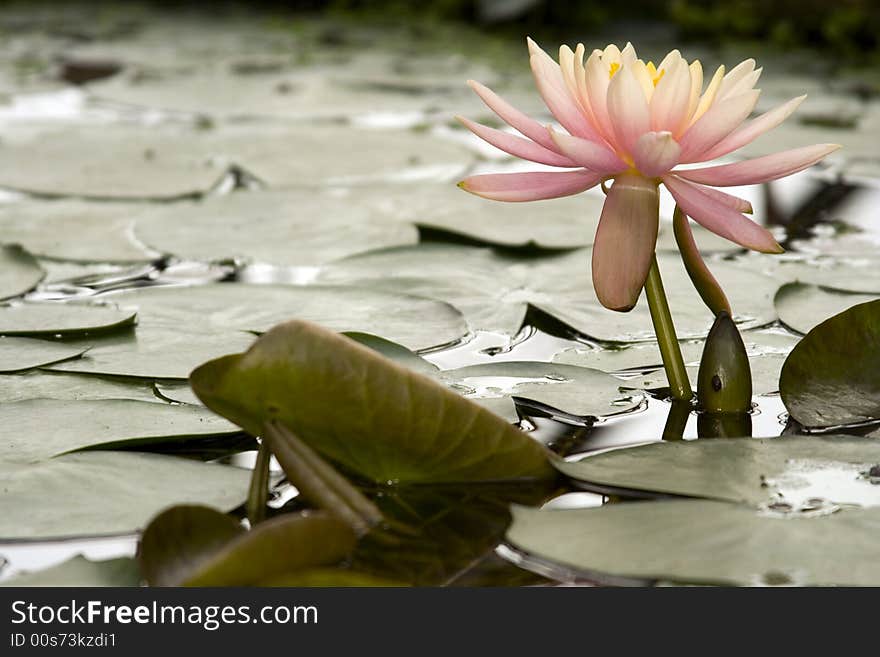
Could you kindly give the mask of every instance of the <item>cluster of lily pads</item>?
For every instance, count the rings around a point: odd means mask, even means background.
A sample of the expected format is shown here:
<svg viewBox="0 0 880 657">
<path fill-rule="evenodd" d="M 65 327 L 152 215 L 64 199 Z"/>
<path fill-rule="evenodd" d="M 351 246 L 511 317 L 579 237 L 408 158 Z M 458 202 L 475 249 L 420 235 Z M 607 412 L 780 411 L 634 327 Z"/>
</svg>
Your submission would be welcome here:
<svg viewBox="0 0 880 657">
<path fill-rule="evenodd" d="M 75 54 L 80 60 L 113 54 L 122 72 L 84 87 L 86 103 L 72 120 L 10 122 L 0 149 L 0 186 L 15 193 L 0 209 L 0 450 L 0 543 L 141 534 L 138 557 L 95 562 L 81 558 L 9 582 L 180 585 L 315 585 L 528 584 L 550 578 L 621 582 L 872 584 L 880 581 L 873 559 L 880 408 L 880 271 L 870 247 L 847 234 L 829 243 L 817 260 L 806 242 L 785 258 L 742 254 L 705 233 L 694 232 L 729 300 L 749 356 L 758 403 L 779 392 L 790 416 L 786 432 L 823 431 L 822 436 L 658 442 L 663 428 L 624 441 L 649 445 L 592 454 L 590 432 L 607 422 L 625 423 L 665 397 L 666 380 L 645 299 L 625 316 L 605 309 L 593 297 L 589 264 L 601 194 L 504 208 L 459 192 L 450 181 L 481 166 L 478 147 L 447 126 L 444 107 L 461 111 L 465 70 L 482 65 L 458 61 L 426 78 L 427 62 L 391 52 L 361 58 L 353 44 L 329 49 L 340 59 L 300 65 L 302 34 L 278 32 L 271 48 L 234 60 L 199 53 L 146 60 L 153 28 L 124 41 L 100 38 Z M 666 225 L 657 254 L 689 374 L 694 382 L 713 317 L 693 294 Z M 559 511 L 550 500 L 577 487 L 643 501 Z M 528 431 L 542 417 L 580 436 L 585 454 L 567 455 L 567 444 Z M 391 108 L 419 114 L 413 129 L 372 126 Z M 359 104 L 364 117 L 329 123 L 346 102 Z M 98 108 L 115 117 L 107 126 L 94 124 Z M 241 468 L 239 455 L 257 452 L 255 465 Z M 161 113 L 158 125 L 143 125 L 150 111 Z M 230 36 L 250 45 L 248 30 Z"/>
</svg>

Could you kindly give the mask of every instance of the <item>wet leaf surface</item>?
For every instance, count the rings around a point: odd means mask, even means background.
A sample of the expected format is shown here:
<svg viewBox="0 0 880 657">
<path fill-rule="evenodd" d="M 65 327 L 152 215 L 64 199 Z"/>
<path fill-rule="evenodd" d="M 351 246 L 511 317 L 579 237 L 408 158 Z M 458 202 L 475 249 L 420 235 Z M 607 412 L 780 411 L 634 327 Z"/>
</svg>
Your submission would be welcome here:
<svg viewBox="0 0 880 657">
<path fill-rule="evenodd" d="M 791 353 L 783 366 L 780 382 L 780 392 L 791 417 L 807 427 L 829 427 L 880 419 L 880 321 L 880 299 L 856 305 L 824 321 L 813 328 Z"/>
<path fill-rule="evenodd" d="M 87 400 L 116 399 L 130 399 L 153 402 L 162 402 L 154 395 L 150 382 L 136 381 L 129 381 L 100 377 L 37 370 L 19 374 L 9 374 L 0 376 L 0 403 L 7 403 L 30 399 Z"/>
<path fill-rule="evenodd" d="M 279 325 L 261 338 L 246 354 L 228 356 L 207 363 L 192 373 L 191 386 L 206 405 L 254 435 L 260 434 L 266 421 L 276 419 L 322 455 L 375 482 L 422 483 L 470 482 L 548 477 L 549 473 L 544 449 L 517 428 L 431 379 L 413 372 L 344 337 L 308 323 L 296 321 Z"/>
<path fill-rule="evenodd" d="M 814 585 L 867 586 L 880 584 L 880 565 L 876 559 L 876 535 L 880 528 L 880 509 L 849 510 L 823 516 L 797 519 L 782 518 L 726 502 L 678 500 L 613 504 L 597 509 L 545 511 L 514 506 L 514 521 L 506 536 L 511 545 L 531 556 L 557 565 L 565 571 L 599 581 L 670 580 L 675 582 L 749 586 L 762 585 Z"/>
<path fill-rule="evenodd" d="M 817 499 L 820 507 L 828 503 L 880 506 L 880 488 L 872 484 L 863 473 L 880 460 L 880 441 L 869 438 L 839 435 L 823 436 L 750 439 L 705 440 L 657 443 L 606 452 L 572 462 L 558 460 L 553 463 L 561 472 L 579 481 L 600 486 L 746 503 L 788 505 L 795 512 L 810 500 Z"/>
<path fill-rule="evenodd" d="M 157 512 L 173 504 L 209 504 L 224 510 L 231 510 L 244 502 L 250 474 L 248 470 L 222 465 L 215 465 L 178 457 L 132 452 L 98 451 L 71 454 L 31 464 L 7 462 L 5 455 L 0 464 L 0 497 L 4 510 L 0 520 L 0 539 L 41 539 L 129 533 L 144 527 Z"/>
<path fill-rule="evenodd" d="M 0 305 L 0 335 L 13 336 L 70 337 L 110 332 L 132 326 L 135 322 L 136 312 L 119 308 L 112 304 L 80 302 L 63 303 L 31 302 L 12 305 Z"/>
<path fill-rule="evenodd" d="M 880 298 L 876 295 L 854 293 L 823 288 L 819 286 L 799 283 L 790 283 L 781 287 L 776 294 L 775 303 L 780 320 L 784 324 L 795 331 L 805 334 L 827 319 L 853 306 Z"/>
<path fill-rule="evenodd" d="M 7 374 L 20 372 L 80 357 L 85 351 L 85 349 L 56 342 L 28 338 L 0 337 L 0 374 Z"/>
</svg>

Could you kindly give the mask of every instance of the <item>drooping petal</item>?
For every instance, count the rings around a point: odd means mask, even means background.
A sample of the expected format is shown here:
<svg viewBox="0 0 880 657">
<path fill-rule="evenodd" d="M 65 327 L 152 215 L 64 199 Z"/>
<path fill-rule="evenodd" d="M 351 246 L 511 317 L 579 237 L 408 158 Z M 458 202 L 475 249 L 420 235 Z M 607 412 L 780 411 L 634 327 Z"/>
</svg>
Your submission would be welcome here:
<svg viewBox="0 0 880 657">
<path fill-rule="evenodd" d="M 688 111 L 691 98 L 691 73 L 687 63 L 679 57 L 672 60 L 669 68 L 657 85 L 651 98 L 650 106 L 652 130 L 659 131 L 664 130 L 673 131 L 677 130 L 683 121 Z"/>
<path fill-rule="evenodd" d="M 754 71 L 756 62 L 751 58 L 742 62 L 729 71 L 724 77 L 718 90 L 718 100 L 725 98 L 730 90 L 742 79 Z"/>
<path fill-rule="evenodd" d="M 789 150 L 757 158 L 724 165 L 686 170 L 678 170 L 673 173 L 692 182 L 714 186 L 738 186 L 755 184 L 770 181 L 796 173 L 815 164 L 829 154 L 841 148 L 839 144 L 818 144 Z"/>
<path fill-rule="evenodd" d="M 710 107 L 714 104 L 716 96 L 724 77 L 725 68 L 722 64 L 717 69 L 699 100 L 697 107 L 690 119 L 689 124 L 692 125 L 701 118 Z"/>
<path fill-rule="evenodd" d="M 620 172 L 628 168 L 627 164 L 608 148 L 590 141 L 562 133 L 549 128 L 550 135 L 558 151 L 573 161 L 579 166 L 608 175 Z"/>
<path fill-rule="evenodd" d="M 497 148 L 514 156 L 535 162 L 560 167 L 575 167 L 580 165 L 567 157 L 557 152 L 548 149 L 530 140 L 471 121 L 463 117 L 457 116 L 456 119 L 477 136 Z"/>
<path fill-rule="evenodd" d="M 681 162 L 701 161 L 705 153 L 733 131 L 747 118 L 756 105 L 760 91 L 753 90 L 715 104 L 694 124 L 686 131 L 679 141 L 682 148 Z"/>
<path fill-rule="evenodd" d="M 748 122 L 723 139 L 711 149 L 703 155 L 706 161 L 712 160 L 732 152 L 746 145 L 764 133 L 780 125 L 789 115 L 793 113 L 806 97 L 806 94 L 792 99 Z"/>
<path fill-rule="evenodd" d="M 677 164 L 681 149 L 669 131 L 661 131 L 659 132 L 648 132 L 644 134 L 637 140 L 633 154 L 634 161 L 637 169 L 647 177 L 658 177 L 666 174 Z"/>
<path fill-rule="evenodd" d="M 576 194 L 595 186 L 602 181 L 604 175 L 584 170 L 560 172 L 537 172 L 477 175 L 469 177 L 459 183 L 459 187 L 478 196 L 493 200 L 512 202 L 521 202 L 556 198 Z"/>
<path fill-rule="evenodd" d="M 655 248 L 658 229 L 659 195 L 656 184 L 646 179 L 632 174 L 623 174 L 617 177 L 606 198 L 594 242 L 592 257 L 592 274 L 594 287 L 600 303 L 607 308 L 624 312 L 629 310 L 636 304 L 649 272 Z"/>
<path fill-rule="evenodd" d="M 543 125 L 519 110 L 485 86 L 473 80 L 469 80 L 468 84 L 491 110 L 497 114 L 502 120 L 522 134 L 548 149 L 553 149 L 554 145 Z"/>
<path fill-rule="evenodd" d="M 720 236 L 746 248 L 765 253 L 781 253 L 782 249 L 770 232 L 752 221 L 739 212 L 705 192 L 701 188 L 673 175 L 663 177 L 664 183 L 682 210 L 699 224 Z"/>
<path fill-rule="evenodd" d="M 619 70 L 612 79 L 608 89 L 608 112 L 612 119 L 615 132 L 619 146 L 627 153 L 631 154 L 639 137 L 650 130 L 650 115 L 648 105 L 641 87 L 630 69 L 625 67 Z"/>
<path fill-rule="evenodd" d="M 585 116 L 567 88 L 559 65 L 530 38 L 528 41 L 531 54 L 530 61 L 534 79 L 539 92 L 549 110 L 562 126 L 572 134 L 595 141 L 601 139 Z"/>
</svg>

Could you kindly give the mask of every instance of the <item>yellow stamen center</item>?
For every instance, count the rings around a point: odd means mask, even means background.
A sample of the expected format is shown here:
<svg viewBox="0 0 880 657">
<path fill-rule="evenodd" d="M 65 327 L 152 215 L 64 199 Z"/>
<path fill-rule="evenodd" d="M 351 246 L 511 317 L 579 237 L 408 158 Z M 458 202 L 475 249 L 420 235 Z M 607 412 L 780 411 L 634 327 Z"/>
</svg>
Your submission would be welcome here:
<svg viewBox="0 0 880 657">
<path fill-rule="evenodd" d="M 609 75 L 609 79 L 613 78 L 613 77 L 620 68 L 621 66 L 622 65 L 618 62 L 612 62 L 610 65 Z"/>
</svg>

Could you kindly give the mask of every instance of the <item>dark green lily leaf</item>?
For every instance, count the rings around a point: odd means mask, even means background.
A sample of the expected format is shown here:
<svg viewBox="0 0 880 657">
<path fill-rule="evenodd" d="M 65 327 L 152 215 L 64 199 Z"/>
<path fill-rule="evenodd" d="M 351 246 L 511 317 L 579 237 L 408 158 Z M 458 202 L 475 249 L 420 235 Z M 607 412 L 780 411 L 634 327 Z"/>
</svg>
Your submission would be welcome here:
<svg viewBox="0 0 880 657">
<path fill-rule="evenodd" d="M 504 254 L 490 249 L 448 244 L 423 244 L 418 246 L 389 249 L 351 257 L 328 266 L 319 275 L 318 282 L 359 286 L 371 290 L 382 290 L 426 296 L 447 301 L 463 313 L 471 328 L 513 334 L 521 327 L 529 305 L 563 322 L 581 334 L 605 342 L 635 342 L 655 339 L 647 303 L 643 300 L 630 313 L 619 313 L 603 308 L 595 298 L 590 272 L 591 250 L 582 249 L 546 257 L 527 257 Z M 742 329 L 770 324 L 776 317 L 772 304 L 772 296 L 778 285 L 773 279 L 734 263 L 721 262 L 713 266 L 713 272 L 730 295 L 730 301 L 737 314 L 735 318 Z M 680 338 L 705 337 L 712 323 L 712 313 L 693 301 L 692 286 L 679 257 L 674 254 L 657 254 Z"/>
<path fill-rule="evenodd" d="M 161 403 L 163 399 L 157 398 L 150 383 L 131 380 L 125 381 L 100 377 L 37 370 L 24 373 L 0 376 L 0 404 L 30 399 L 87 400 L 116 399 L 130 399 Z"/>
<path fill-rule="evenodd" d="M 268 420 L 278 420 L 324 456 L 373 481 L 407 483 L 440 483 L 489 481 L 552 476 L 544 448 L 509 423 L 431 379 L 404 368 L 349 339 L 308 322 L 294 321 L 279 325 L 261 337 L 248 352 L 211 361 L 194 371 L 189 382 L 205 405 L 257 436 Z"/>
<path fill-rule="evenodd" d="M 317 266 L 363 251 L 418 242 L 418 233 L 413 225 L 392 219 L 342 195 L 312 190 L 292 191 L 238 192 L 222 196 L 211 196 L 199 201 L 159 205 L 140 213 L 137 219 L 136 234 L 142 242 L 159 251 L 190 260 L 215 261 L 230 259 L 246 259 L 254 262 L 286 266 Z"/>
<path fill-rule="evenodd" d="M 28 292 L 34 288 L 42 281 L 46 274 L 35 258 L 20 247 L 15 245 L 0 245 L 0 299 L 6 299 L 19 296 Z M 4 233 L 0 232 L 4 240 L 8 239 Z"/>
<path fill-rule="evenodd" d="M 847 292 L 843 290 L 835 290 L 802 283 L 788 283 L 780 288 L 776 294 L 774 302 L 780 319 L 785 325 L 798 332 L 805 334 L 827 319 L 855 305 L 878 299 L 878 295 Z"/>
<path fill-rule="evenodd" d="M 439 372 L 439 379 L 470 399 L 486 407 L 510 421 L 516 421 L 518 418 L 513 398 L 522 398 L 535 401 L 560 411 L 573 419 L 607 416 L 628 411 L 638 406 L 643 398 L 641 394 L 620 392 L 621 380 L 605 373 L 582 367 L 547 363 L 510 361 L 465 367 Z"/>
<path fill-rule="evenodd" d="M 826 320 L 811 330 L 789 355 L 783 367 L 780 380 L 781 398 L 792 417 L 806 427 L 825 427 L 880 419 L 880 299 L 854 306 Z"/>
<path fill-rule="evenodd" d="M 251 471 L 231 466 L 210 464 L 186 458 L 133 452 L 94 451 L 69 454 L 33 464 L 12 463 L 5 456 L 0 462 L 0 504 L 5 511 L 0 516 L 0 538 L 6 540 L 64 538 L 79 536 L 130 533 L 142 528 L 159 511 L 173 504 L 209 504 L 224 510 L 233 510 L 245 501 Z"/>
<path fill-rule="evenodd" d="M 358 332 L 347 331 L 342 334 L 369 348 L 387 358 L 415 371 L 429 375 L 435 375 L 438 371 L 437 366 L 431 363 L 416 353 L 399 344 L 373 334 Z"/>
<path fill-rule="evenodd" d="M 136 587 L 140 585 L 141 578 L 137 562 L 133 558 L 123 557 L 105 560 L 93 561 L 81 555 L 77 555 L 55 566 L 38 571 L 21 573 L 0 583 L 4 587 Z"/>
<path fill-rule="evenodd" d="M 344 568 L 314 568 L 278 575 L 260 582 L 258 586 L 289 587 L 358 587 L 382 588 L 389 587 L 405 587 L 410 585 L 403 582 L 380 577 Z"/>
<path fill-rule="evenodd" d="M 0 337 L 0 374 L 6 374 L 19 372 L 76 358 L 82 355 L 87 349 L 71 346 L 61 343 L 27 338 L 5 337 Z"/>
<path fill-rule="evenodd" d="M 421 586 L 449 585 L 463 577 L 494 551 L 510 522 L 510 504 L 538 505 L 553 496 L 556 484 L 546 482 L 530 483 L 517 482 L 504 484 L 479 484 L 463 486 L 405 486 L 379 489 L 375 500 L 385 518 L 407 527 L 411 531 L 392 534 L 393 542 L 387 536 L 367 535 L 360 543 L 351 560 L 353 569 L 376 576 Z"/>
<path fill-rule="evenodd" d="M 136 312 L 119 308 L 111 304 L 76 302 L 30 302 L 14 305 L 0 305 L 0 335 L 11 336 L 53 336 L 71 337 L 79 335 L 107 332 L 133 326 L 136 318 Z"/>
<path fill-rule="evenodd" d="M 698 500 L 617 503 L 594 509 L 547 511 L 514 506 L 513 523 L 507 534 L 507 541 L 530 557 L 559 565 L 561 571 L 599 581 L 670 580 L 675 582 L 729 585 L 809 585 L 880 586 L 880 562 L 876 557 L 876 538 L 880 529 L 880 508 L 841 511 L 829 515 L 792 519 L 725 502 Z"/>
<path fill-rule="evenodd" d="M 705 440 L 656 443 L 601 453 L 575 462 L 555 461 L 554 466 L 567 476 L 596 486 L 760 504 L 786 504 L 795 511 L 819 499 L 837 504 L 880 505 L 880 487 L 872 485 L 864 473 L 880 460 L 880 440 L 851 436 L 818 436 L 763 439 Z"/>
<path fill-rule="evenodd" d="M 354 549 L 356 538 L 350 527 L 324 513 L 284 514 L 265 521 L 247 531 L 233 518 L 206 506 L 177 506 L 166 510 L 154 518 L 143 532 L 139 549 L 139 558 L 145 579 L 152 586 L 238 586 L 255 585 L 273 578 L 339 562 Z"/>
<path fill-rule="evenodd" d="M 124 399 L 110 399 L 90 401 L 75 401 L 44 399 L 32 399 L 0 404 L 0 424 L 5 428 L 0 442 L 0 458 L 6 461 L 33 462 L 76 450 L 89 449 L 161 447 L 193 440 L 238 436 L 240 430 L 232 424 L 200 407 L 181 406 Z"/>
<path fill-rule="evenodd" d="M 5 241 L 20 243 L 30 252 L 41 257 L 81 263 L 140 263 L 150 261 L 154 257 L 135 241 L 131 235 L 134 215 L 143 210 L 141 205 L 75 200 L 13 202 L 0 206 L 0 233 Z"/>
</svg>

